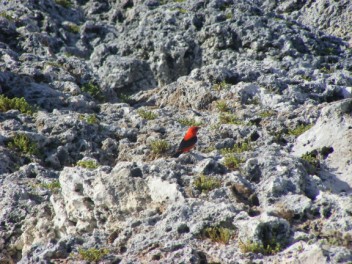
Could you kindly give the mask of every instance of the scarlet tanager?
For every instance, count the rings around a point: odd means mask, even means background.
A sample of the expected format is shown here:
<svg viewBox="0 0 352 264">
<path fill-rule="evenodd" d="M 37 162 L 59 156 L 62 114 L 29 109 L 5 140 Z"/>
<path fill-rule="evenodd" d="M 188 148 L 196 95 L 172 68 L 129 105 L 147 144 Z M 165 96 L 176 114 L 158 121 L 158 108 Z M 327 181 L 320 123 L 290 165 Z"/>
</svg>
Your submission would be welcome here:
<svg viewBox="0 0 352 264">
<path fill-rule="evenodd" d="M 181 154 L 187 152 L 189 152 L 195 145 L 197 141 L 197 133 L 200 128 L 201 127 L 195 126 L 191 126 L 187 131 L 178 148 L 176 152 L 173 156 L 173 157 L 177 157 Z"/>
</svg>

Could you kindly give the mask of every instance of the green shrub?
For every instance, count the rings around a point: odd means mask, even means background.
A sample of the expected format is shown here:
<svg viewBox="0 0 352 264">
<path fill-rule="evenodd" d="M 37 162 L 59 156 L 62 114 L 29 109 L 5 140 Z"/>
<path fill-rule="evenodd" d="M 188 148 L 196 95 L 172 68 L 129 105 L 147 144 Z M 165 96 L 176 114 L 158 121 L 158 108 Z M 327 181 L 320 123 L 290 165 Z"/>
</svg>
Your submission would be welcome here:
<svg viewBox="0 0 352 264">
<path fill-rule="evenodd" d="M 301 78 L 304 80 L 309 82 L 313 80 L 312 79 L 311 77 L 306 75 L 302 75 Z"/>
<path fill-rule="evenodd" d="M 203 193 L 204 192 L 208 192 L 221 186 L 221 181 L 218 180 L 212 177 L 207 176 L 203 175 L 199 175 L 201 176 L 197 177 L 193 183 L 193 184 L 195 188 Z"/>
<path fill-rule="evenodd" d="M 98 119 L 96 114 L 85 115 L 81 114 L 80 116 L 79 114 L 79 119 L 86 122 L 86 123 L 90 125 L 99 124 L 99 119 Z"/>
<path fill-rule="evenodd" d="M 220 114 L 219 118 L 219 122 L 222 124 L 228 124 L 239 125 L 243 125 L 244 122 L 240 120 L 239 120 L 237 116 L 233 114 L 223 113 L 224 114 Z"/>
<path fill-rule="evenodd" d="M 248 242 L 245 243 L 240 240 L 239 243 L 240 250 L 244 253 L 250 252 L 255 253 L 260 253 L 264 255 L 272 255 L 277 253 L 282 250 L 282 247 L 280 243 L 274 242 L 268 243 L 265 247 L 264 245 L 260 243 L 256 243 Z"/>
<path fill-rule="evenodd" d="M 229 154 L 225 156 L 223 164 L 228 168 L 232 170 L 235 170 L 240 168 L 240 164 L 244 162 L 241 158 L 238 157 L 234 154 Z"/>
<path fill-rule="evenodd" d="M 227 102 L 224 100 L 220 100 L 216 102 L 216 107 L 218 111 L 223 112 L 228 112 L 229 110 L 229 108 Z"/>
<path fill-rule="evenodd" d="M 28 103 L 23 97 L 21 98 L 16 98 L 16 97 L 11 99 L 3 95 L 0 95 L 0 110 L 1 112 L 5 112 L 9 110 L 19 110 L 21 113 L 29 115 L 33 115 L 35 111 L 35 108 L 29 104 Z"/>
<path fill-rule="evenodd" d="M 99 87 L 92 82 L 90 82 L 82 85 L 81 89 L 82 91 L 87 93 L 93 97 L 94 98 L 98 100 L 103 100 L 104 98 Z"/>
<path fill-rule="evenodd" d="M 246 140 L 242 142 L 238 142 L 238 143 L 234 145 L 233 149 L 235 153 L 241 153 L 246 151 L 250 151 L 252 148 L 252 147 L 249 141 L 247 140 Z"/>
<path fill-rule="evenodd" d="M 260 98 L 256 96 L 254 97 L 253 97 L 245 103 L 248 105 L 249 104 L 256 105 L 260 105 L 261 103 Z"/>
<path fill-rule="evenodd" d="M 69 0 L 55 0 L 55 3 L 62 6 L 62 7 L 67 8 L 73 7 L 72 6 L 72 2 Z"/>
<path fill-rule="evenodd" d="M 132 102 L 132 100 L 131 95 L 124 93 L 120 93 L 118 96 L 121 101 L 125 103 L 129 103 L 128 104 Z"/>
<path fill-rule="evenodd" d="M 63 53 L 65 54 L 64 55 L 69 58 L 75 56 L 72 52 L 68 51 L 67 51 Z"/>
<path fill-rule="evenodd" d="M 333 68 L 329 68 L 324 66 L 325 67 L 323 67 L 319 70 L 323 73 L 327 74 L 331 74 L 335 71 L 334 70 Z"/>
<path fill-rule="evenodd" d="M 210 227 L 206 227 L 200 231 L 200 236 L 203 239 L 209 238 L 212 242 L 222 243 L 223 244 L 227 244 L 230 240 L 232 237 L 234 232 L 231 229 L 219 226 L 211 226 Z"/>
<path fill-rule="evenodd" d="M 96 124 L 100 123 L 99 122 L 99 120 L 96 115 L 97 114 L 90 114 L 92 115 L 88 115 L 86 118 L 86 122 L 91 125 Z"/>
<path fill-rule="evenodd" d="M 330 245 L 336 246 L 349 248 L 350 249 L 352 245 L 352 237 L 351 233 L 348 233 L 342 232 L 338 230 L 328 230 L 330 231 L 320 232 L 319 231 L 319 236 L 325 239 L 323 241 L 329 244 Z"/>
<path fill-rule="evenodd" d="M 79 161 L 75 164 L 78 166 L 89 169 L 96 169 L 98 167 L 98 163 L 96 161 L 90 160 L 83 160 Z"/>
<path fill-rule="evenodd" d="M 151 111 L 149 111 L 142 109 L 138 109 L 137 112 L 141 118 L 142 117 L 144 119 L 149 120 L 153 120 L 157 118 L 157 115 Z"/>
<path fill-rule="evenodd" d="M 270 110 L 267 110 L 260 112 L 259 115 L 261 118 L 268 118 L 275 115 L 275 112 Z"/>
<path fill-rule="evenodd" d="M 332 47 L 327 47 L 325 48 L 324 48 L 322 52 L 324 56 L 325 55 L 333 55 L 335 53 L 335 49 Z"/>
<path fill-rule="evenodd" d="M 247 140 L 246 140 L 242 142 L 239 142 L 236 144 L 231 148 L 227 148 L 221 149 L 221 154 L 224 155 L 236 153 L 243 153 L 243 152 L 251 150 L 252 148 L 249 141 Z"/>
<path fill-rule="evenodd" d="M 204 123 L 200 122 L 199 122 L 192 118 L 181 118 L 176 121 L 179 122 L 181 125 L 186 126 L 200 126 Z"/>
<path fill-rule="evenodd" d="M 217 91 L 220 91 L 225 89 L 229 89 L 230 85 L 229 87 L 229 83 L 228 85 L 225 80 L 222 81 L 217 83 L 213 85 L 213 89 Z"/>
<path fill-rule="evenodd" d="M 45 189 L 50 190 L 52 192 L 57 192 L 61 187 L 59 180 L 56 180 L 50 183 L 43 183 L 39 184 L 39 187 Z"/>
<path fill-rule="evenodd" d="M 309 124 L 303 125 L 305 124 L 301 124 L 302 125 L 298 125 L 296 128 L 289 130 L 288 129 L 288 134 L 291 135 L 292 135 L 297 137 L 305 132 L 310 129 L 313 125 Z"/>
<path fill-rule="evenodd" d="M 68 27 L 68 31 L 69 31 L 76 34 L 80 32 L 80 26 L 79 26 L 75 24 L 69 24 Z"/>
<path fill-rule="evenodd" d="M 37 143 L 33 142 L 26 134 L 16 134 L 14 137 L 7 145 L 10 148 L 15 149 L 23 153 L 33 155 L 37 155 L 39 154 L 39 150 L 37 146 Z"/>
<path fill-rule="evenodd" d="M 64 66 L 60 63 L 53 61 L 48 61 L 44 64 L 54 67 L 59 68 L 63 67 Z"/>
<path fill-rule="evenodd" d="M 177 12 L 178 11 L 183 14 L 186 14 L 188 11 L 186 9 L 182 8 L 177 8 Z"/>
<path fill-rule="evenodd" d="M 14 19 L 10 13 L 5 11 L 1 12 L 0 13 L 0 17 L 2 17 L 10 21 L 14 21 Z"/>
<path fill-rule="evenodd" d="M 301 158 L 302 159 L 304 160 L 313 166 L 313 167 L 318 168 L 320 167 L 320 163 L 318 158 L 318 154 L 317 151 L 311 151 L 313 152 L 308 152 L 302 155 Z"/>
<path fill-rule="evenodd" d="M 225 15 L 227 20 L 231 20 L 233 17 L 233 16 L 232 12 L 227 12 L 226 15 Z"/>
<path fill-rule="evenodd" d="M 102 258 L 108 254 L 109 254 L 109 250 L 104 248 L 102 249 L 90 248 L 88 249 L 79 249 L 78 252 L 79 255 L 82 260 L 84 260 L 92 262 L 97 262 L 101 260 Z"/>
<path fill-rule="evenodd" d="M 155 154 L 161 154 L 166 153 L 169 149 L 170 148 L 169 143 L 165 140 L 154 140 L 150 142 L 151 151 Z"/>
</svg>

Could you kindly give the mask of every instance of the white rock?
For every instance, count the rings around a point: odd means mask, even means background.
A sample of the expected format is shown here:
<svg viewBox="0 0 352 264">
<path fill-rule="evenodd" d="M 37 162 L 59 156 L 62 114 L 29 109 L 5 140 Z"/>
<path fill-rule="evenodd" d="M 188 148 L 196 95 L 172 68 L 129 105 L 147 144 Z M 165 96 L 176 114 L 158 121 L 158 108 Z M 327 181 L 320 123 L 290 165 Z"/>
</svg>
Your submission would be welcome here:
<svg viewBox="0 0 352 264">
<path fill-rule="evenodd" d="M 330 172 L 323 172 L 323 173 L 330 183 L 330 188 L 335 192 L 345 191 L 349 193 L 352 191 L 352 158 L 352 119 L 351 115 L 352 107 L 352 99 L 345 99 L 345 100 L 330 104 L 322 109 L 321 115 L 315 125 L 310 129 L 298 137 L 293 149 L 293 154 L 298 157 L 300 157 L 307 152 L 314 150 L 319 150 L 324 147 L 332 147 L 334 151 L 326 158 L 325 162 L 328 167 Z"/>
</svg>

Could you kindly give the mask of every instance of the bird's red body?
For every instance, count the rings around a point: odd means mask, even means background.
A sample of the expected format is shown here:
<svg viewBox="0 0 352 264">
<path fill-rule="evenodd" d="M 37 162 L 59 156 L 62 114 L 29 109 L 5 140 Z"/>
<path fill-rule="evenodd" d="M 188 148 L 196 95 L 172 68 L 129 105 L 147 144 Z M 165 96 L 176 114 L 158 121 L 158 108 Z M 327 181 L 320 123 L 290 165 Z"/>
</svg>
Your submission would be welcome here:
<svg viewBox="0 0 352 264">
<path fill-rule="evenodd" d="M 187 131 L 176 152 L 174 155 L 174 157 L 178 157 L 179 155 L 183 153 L 188 152 L 194 147 L 197 141 L 197 133 L 200 127 L 196 126 L 191 126 Z"/>
</svg>

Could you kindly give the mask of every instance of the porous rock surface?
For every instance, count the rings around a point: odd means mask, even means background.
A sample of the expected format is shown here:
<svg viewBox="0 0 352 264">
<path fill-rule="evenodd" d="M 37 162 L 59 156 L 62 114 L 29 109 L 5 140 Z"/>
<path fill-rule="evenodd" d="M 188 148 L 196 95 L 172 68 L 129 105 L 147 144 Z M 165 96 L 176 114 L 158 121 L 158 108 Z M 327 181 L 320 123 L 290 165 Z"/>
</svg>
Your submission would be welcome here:
<svg viewBox="0 0 352 264">
<path fill-rule="evenodd" d="M 210 0 L 198 1 L 146 0 L 101 1 L 91 0 L 13 0 L 0 2 L 0 93 L 10 98 L 23 97 L 37 109 L 32 116 L 15 109 L 0 112 L 0 263 L 88 263 L 82 252 L 94 248 L 104 252 L 99 260 L 103 263 L 346 263 L 352 260 L 352 66 L 350 1 L 312 1 Z M 201 124 L 198 145 L 192 152 L 173 159 L 172 154 L 190 123 Z M 11 145 L 16 134 L 24 134 L 37 146 L 38 152 L 27 153 Z M 171 147 L 165 153 L 157 154 L 151 144 L 164 139 Z M 209 190 L 196 184 L 202 177 L 211 181 Z M 230 232 L 229 240 L 223 240 L 219 230 Z"/>
</svg>

